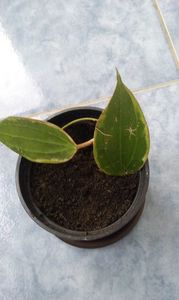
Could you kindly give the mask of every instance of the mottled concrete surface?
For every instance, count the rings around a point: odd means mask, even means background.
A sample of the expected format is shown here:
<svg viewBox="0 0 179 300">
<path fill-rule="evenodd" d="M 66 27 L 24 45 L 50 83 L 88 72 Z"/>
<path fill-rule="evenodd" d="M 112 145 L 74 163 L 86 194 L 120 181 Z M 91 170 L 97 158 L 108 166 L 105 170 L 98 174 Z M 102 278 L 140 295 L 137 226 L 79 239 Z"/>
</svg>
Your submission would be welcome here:
<svg viewBox="0 0 179 300">
<path fill-rule="evenodd" d="M 151 137 L 150 167 L 151 171 L 150 184 L 145 209 L 139 222 L 130 234 L 120 241 L 108 247 L 94 250 L 80 249 L 67 245 L 39 227 L 30 219 L 21 206 L 17 195 L 14 176 L 17 156 L 1 144 L 0 147 L 0 300 L 7 300 L 119 300 L 179 300 L 179 294 L 179 139 L 179 82 L 162 88 L 144 90 L 136 95 L 143 109 L 150 127 Z M 126 84 L 132 89 L 143 88 L 179 78 L 179 74 L 169 48 L 152 1 L 133 0 L 95 1 L 44 1 L 0 0 L 0 117 L 15 114 L 29 114 L 76 104 L 103 96 L 110 95 L 114 87 L 115 77 L 114 66 L 118 67 Z M 178 30 L 177 19 L 178 2 L 174 1 L 159 1 L 177 49 Z M 103 101 L 95 105 L 104 107 L 107 101 Z M 45 115 L 39 115 L 42 119 Z"/>
</svg>

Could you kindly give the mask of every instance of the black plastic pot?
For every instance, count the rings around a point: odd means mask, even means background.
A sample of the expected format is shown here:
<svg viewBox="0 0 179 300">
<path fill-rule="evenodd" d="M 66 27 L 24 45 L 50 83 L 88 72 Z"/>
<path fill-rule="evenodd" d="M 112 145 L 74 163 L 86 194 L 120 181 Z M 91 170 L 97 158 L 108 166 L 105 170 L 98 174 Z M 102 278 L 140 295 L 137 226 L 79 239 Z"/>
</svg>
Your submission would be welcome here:
<svg viewBox="0 0 179 300">
<path fill-rule="evenodd" d="M 19 156 L 16 169 L 16 183 L 17 189 L 22 205 L 31 218 L 44 229 L 52 233 L 62 240 L 72 245 L 87 248 L 95 248 L 104 246 L 112 243 L 118 240 L 127 234 L 137 222 L 144 208 L 145 198 L 148 187 L 149 179 L 149 169 L 148 162 L 146 163 L 140 172 L 138 189 L 134 200 L 127 212 L 122 217 L 112 224 L 103 229 L 87 232 L 70 230 L 62 227 L 48 219 L 38 208 L 33 201 L 31 194 L 29 182 L 30 182 L 30 171 L 33 166 L 33 163 Z M 98 118 L 100 115 L 102 110 L 94 107 L 78 107 L 63 111 L 51 117 L 48 121 L 57 125 L 62 126 L 71 121 L 77 118 L 90 117 Z"/>
</svg>

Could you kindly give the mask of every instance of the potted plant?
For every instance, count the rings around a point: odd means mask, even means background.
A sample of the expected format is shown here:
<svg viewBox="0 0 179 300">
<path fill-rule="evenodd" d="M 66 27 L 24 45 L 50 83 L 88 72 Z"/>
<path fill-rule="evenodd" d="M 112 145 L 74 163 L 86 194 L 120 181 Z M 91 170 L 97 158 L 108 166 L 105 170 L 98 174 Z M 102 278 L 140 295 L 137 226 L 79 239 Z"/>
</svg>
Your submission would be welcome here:
<svg viewBox="0 0 179 300">
<path fill-rule="evenodd" d="M 0 121 L 0 141 L 20 155 L 18 161 L 16 171 L 16 181 L 18 193 L 23 206 L 31 218 L 42 227 L 66 242 L 75 246 L 92 248 L 107 245 L 117 240 L 129 232 L 139 218 L 143 209 L 149 180 L 148 156 L 150 144 L 148 127 L 142 111 L 132 92 L 124 85 L 117 70 L 117 83 L 114 93 L 105 109 L 93 108 L 89 107 L 68 109 L 44 121 L 21 117 L 9 117 Z"/>
</svg>

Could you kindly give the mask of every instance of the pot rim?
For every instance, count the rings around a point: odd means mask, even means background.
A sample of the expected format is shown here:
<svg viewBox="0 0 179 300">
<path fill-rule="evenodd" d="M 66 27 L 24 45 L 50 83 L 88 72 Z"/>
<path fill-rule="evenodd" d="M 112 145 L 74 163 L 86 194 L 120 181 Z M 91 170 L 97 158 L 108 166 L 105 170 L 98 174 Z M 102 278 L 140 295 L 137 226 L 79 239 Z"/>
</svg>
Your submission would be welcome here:
<svg viewBox="0 0 179 300">
<path fill-rule="evenodd" d="M 118 220 L 111 224 L 106 227 L 97 230 L 89 231 L 79 231 L 67 229 L 59 225 L 52 221 L 47 217 L 36 207 L 37 215 L 39 216 L 35 216 L 28 206 L 22 194 L 20 184 L 19 178 L 19 174 L 21 163 L 24 158 L 19 155 L 17 162 L 15 175 L 16 181 L 16 186 L 17 190 L 21 203 L 25 210 L 28 214 L 37 224 L 43 228 L 59 237 L 66 239 L 77 241 L 92 241 L 104 238 L 110 235 L 115 233 L 125 226 L 136 214 L 142 205 L 144 201 L 146 192 L 147 192 L 149 180 L 149 164 L 147 159 L 147 161 L 139 172 L 139 182 L 136 195 L 131 205 L 124 215 L 118 219 Z M 76 107 L 68 108 L 56 113 L 52 115 L 46 119 L 48 121 L 62 114 L 67 113 L 73 111 L 85 110 L 102 112 L 101 108 L 89 106 L 78 106 Z"/>
</svg>

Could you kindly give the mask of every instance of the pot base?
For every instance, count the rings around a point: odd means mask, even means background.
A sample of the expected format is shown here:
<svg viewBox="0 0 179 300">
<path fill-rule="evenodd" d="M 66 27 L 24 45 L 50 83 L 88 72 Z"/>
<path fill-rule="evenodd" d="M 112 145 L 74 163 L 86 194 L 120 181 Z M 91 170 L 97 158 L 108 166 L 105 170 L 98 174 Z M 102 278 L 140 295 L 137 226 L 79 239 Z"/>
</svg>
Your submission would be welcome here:
<svg viewBox="0 0 179 300">
<path fill-rule="evenodd" d="M 112 235 L 109 236 L 98 240 L 90 241 L 73 241 L 68 239 L 64 239 L 60 238 L 62 241 L 76 247 L 83 248 L 98 248 L 106 246 L 116 242 L 122 238 L 130 232 L 137 223 L 143 211 L 145 203 L 145 198 L 142 206 L 138 212 L 132 220 L 124 227 Z M 60 237 L 56 236 L 57 237 L 59 238 Z"/>
</svg>

